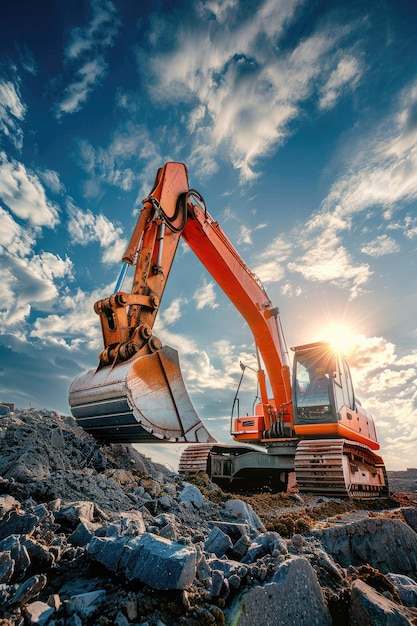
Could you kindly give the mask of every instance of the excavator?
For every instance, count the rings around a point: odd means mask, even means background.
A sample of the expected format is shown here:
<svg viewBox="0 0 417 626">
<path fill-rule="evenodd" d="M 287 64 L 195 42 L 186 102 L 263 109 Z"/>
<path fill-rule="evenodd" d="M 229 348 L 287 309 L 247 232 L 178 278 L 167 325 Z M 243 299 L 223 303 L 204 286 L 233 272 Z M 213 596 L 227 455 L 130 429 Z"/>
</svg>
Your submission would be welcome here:
<svg viewBox="0 0 417 626">
<path fill-rule="evenodd" d="M 104 345 L 96 367 L 78 375 L 69 389 L 69 403 L 77 424 L 103 443 L 157 443 L 178 442 L 186 444 L 179 466 L 181 472 L 205 471 L 213 481 L 224 489 L 251 492 L 264 489 L 284 491 L 295 482 L 301 492 L 351 498 L 378 497 L 388 494 L 388 483 L 373 420 L 355 396 L 348 364 L 344 356 L 325 341 L 293 347 L 293 372 L 278 309 L 273 306 L 260 280 L 247 266 L 219 225 L 210 215 L 200 194 L 189 187 L 187 167 L 183 163 L 169 162 L 158 170 L 152 190 L 145 199 L 132 235 L 113 294 L 97 302 L 94 308 L 99 317 Z M 258 362 L 257 377 L 258 400 L 251 416 L 231 416 L 231 432 L 234 442 L 230 444 L 219 443 L 207 430 L 194 409 L 181 374 L 178 352 L 160 341 L 153 333 L 154 324 L 180 239 L 185 241 L 243 317 L 253 334 Z M 129 265 L 134 267 L 131 289 L 122 290 Z"/>
</svg>

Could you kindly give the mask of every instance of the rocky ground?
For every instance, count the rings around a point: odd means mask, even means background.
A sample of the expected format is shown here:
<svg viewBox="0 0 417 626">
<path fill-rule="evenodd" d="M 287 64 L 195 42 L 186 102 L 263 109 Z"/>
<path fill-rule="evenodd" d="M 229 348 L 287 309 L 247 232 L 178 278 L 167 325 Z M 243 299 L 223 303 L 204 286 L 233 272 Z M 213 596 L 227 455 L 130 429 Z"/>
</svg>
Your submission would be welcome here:
<svg viewBox="0 0 417 626">
<path fill-rule="evenodd" d="M 130 446 L 100 446 L 77 426 L 73 419 L 45 410 L 15 410 L 13 406 L 0 410 L 0 625 L 46 624 L 50 626 L 111 625 L 169 626 L 173 625 L 228 624 L 236 626 L 301 625 L 376 625 L 417 624 L 417 471 L 412 469 L 395 477 L 396 493 L 384 501 L 352 502 L 293 493 L 232 497 L 210 483 L 204 475 L 183 477 L 149 461 Z"/>
</svg>

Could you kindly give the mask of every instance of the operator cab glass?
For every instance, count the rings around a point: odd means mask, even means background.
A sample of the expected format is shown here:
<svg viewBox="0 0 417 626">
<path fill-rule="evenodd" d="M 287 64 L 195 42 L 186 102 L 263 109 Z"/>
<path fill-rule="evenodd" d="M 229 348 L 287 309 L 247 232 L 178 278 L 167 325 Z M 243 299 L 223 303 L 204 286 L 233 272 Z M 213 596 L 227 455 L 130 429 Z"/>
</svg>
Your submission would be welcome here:
<svg viewBox="0 0 417 626">
<path fill-rule="evenodd" d="M 295 423 L 336 422 L 336 414 L 334 408 L 334 383 L 337 378 L 337 358 L 335 353 L 327 343 L 321 343 L 295 348 L 294 371 L 293 383 L 294 387 L 294 413 Z"/>
</svg>

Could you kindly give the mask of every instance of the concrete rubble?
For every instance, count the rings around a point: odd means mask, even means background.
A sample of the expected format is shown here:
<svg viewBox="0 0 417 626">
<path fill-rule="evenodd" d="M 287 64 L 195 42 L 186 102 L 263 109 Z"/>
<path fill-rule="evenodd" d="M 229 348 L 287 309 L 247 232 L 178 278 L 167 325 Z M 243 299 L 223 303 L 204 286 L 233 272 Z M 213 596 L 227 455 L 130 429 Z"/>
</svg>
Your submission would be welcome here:
<svg viewBox="0 0 417 626">
<path fill-rule="evenodd" d="M 299 495 L 284 500 L 289 511 L 268 513 L 266 504 L 255 511 L 247 499 L 226 495 L 208 482 L 199 486 L 159 465 L 150 462 L 130 446 L 100 446 L 76 426 L 74 420 L 49 411 L 19 410 L 13 408 L 0 418 L 0 625 L 4 626 L 45 625 L 51 626 L 110 625 L 160 626 L 214 624 L 241 626 L 333 625 L 417 624 L 417 543 L 415 502 L 411 500 L 393 513 L 364 513 L 363 519 L 313 526 L 300 533 L 290 511 L 312 515 L 312 502 L 319 507 L 329 504 L 325 499 L 310 500 Z M 283 522 L 294 524 L 288 536 L 275 528 L 284 528 Z"/>
</svg>

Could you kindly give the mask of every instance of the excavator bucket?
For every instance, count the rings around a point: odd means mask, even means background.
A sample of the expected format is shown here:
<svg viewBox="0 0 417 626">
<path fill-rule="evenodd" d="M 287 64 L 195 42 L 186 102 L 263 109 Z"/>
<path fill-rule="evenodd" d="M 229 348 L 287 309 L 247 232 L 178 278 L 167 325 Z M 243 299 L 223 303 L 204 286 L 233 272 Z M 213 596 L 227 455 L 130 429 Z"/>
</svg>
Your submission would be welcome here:
<svg viewBox="0 0 417 626">
<path fill-rule="evenodd" d="M 121 364 L 96 370 L 92 369 L 81 374 L 73 381 L 69 393 L 69 402 L 73 416 L 81 427 L 99 440 L 110 443 L 153 443 L 162 442 L 207 443 L 216 441 L 209 433 L 198 417 L 189 397 L 181 374 L 177 351 L 170 347 L 165 346 L 152 354 L 139 356 Z"/>
</svg>

